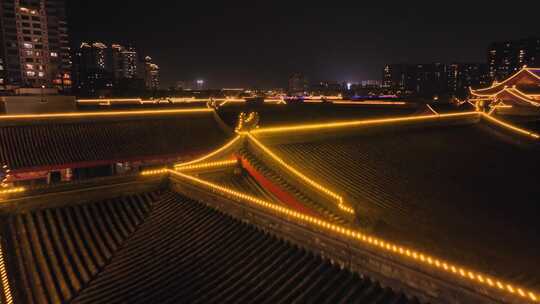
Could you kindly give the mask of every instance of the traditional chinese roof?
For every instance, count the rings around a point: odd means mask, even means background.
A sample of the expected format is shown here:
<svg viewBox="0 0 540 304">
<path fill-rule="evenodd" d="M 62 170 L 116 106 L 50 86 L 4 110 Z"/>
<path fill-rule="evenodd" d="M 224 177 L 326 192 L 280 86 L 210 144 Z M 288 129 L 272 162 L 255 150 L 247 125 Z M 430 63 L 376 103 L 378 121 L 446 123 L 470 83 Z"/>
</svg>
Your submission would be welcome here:
<svg viewBox="0 0 540 304">
<path fill-rule="evenodd" d="M 104 116 L 95 116 L 82 113 L 75 113 L 82 116 L 61 116 L 32 118 L 8 117 L 0 118 L 0 163 L 7 166 L 14 172 L 32 171 L 95 166 L 130 161 L 144 161 L 164 159 L 172 159 L 176 160 L 193 157 L 211 150 L 227 140 L 228 135 L 216 120 L 214 111 L 205 111 L 198 112 L 169 112 L 149 111 L 149 115 L 117 115 L 103 111 Z"/>
<path fill-rule="evenodd" d="M 79 205 L 73 204 L 63 207 L 44 209 L 22 214 L 13 214 L 9 220 L 7 253 L 11 254 L 9 261 L 10 275 L 21 279 L 12 281 L 15 302 L 86 303 L 158 303 L 167 301 L 175 303 L 214 302 L 254 303 L 303 302 L 352 303 L 418 303 L 417 299 L 411 299 L 365 276 L 360 276 L 341 268 L 302 248 L 277 238 L 250 224 L 232 218 L 191 199 L 169 190 L 160 190 L 152 192 L 118 197 Z"/>
<path fill-rule="evenodd" d="M 488 96 L 492 96 L 497 94 L 503 91 L 508 88 L 524 86 L 540 86 L 540 69 L 534 68 L 527 68 L 525 67 L 503 81 L 493 83 L 490 87 L 473 90 L 471 88 L 471 93 L 475 96 L 483 97 Z"/>
</svg>

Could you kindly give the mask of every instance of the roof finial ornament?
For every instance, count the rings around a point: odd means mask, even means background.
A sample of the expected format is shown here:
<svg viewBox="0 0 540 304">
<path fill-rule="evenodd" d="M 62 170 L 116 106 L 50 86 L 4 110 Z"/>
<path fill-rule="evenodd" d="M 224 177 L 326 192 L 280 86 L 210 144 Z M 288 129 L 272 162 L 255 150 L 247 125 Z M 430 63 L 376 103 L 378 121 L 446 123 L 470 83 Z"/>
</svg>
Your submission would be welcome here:
<svg viewBox="0 0 540 304">
<path fill-rule="evenodd" d="M 252 130 L 257 129 L 259 126 L 259 119 L 260 121 L 259 114 L 256 112 L 251 112 L 248 114 L 244 112 L 240 113 L 239 117 L 235 131 L 238 132 L 248 132 Z"/>
</svg>

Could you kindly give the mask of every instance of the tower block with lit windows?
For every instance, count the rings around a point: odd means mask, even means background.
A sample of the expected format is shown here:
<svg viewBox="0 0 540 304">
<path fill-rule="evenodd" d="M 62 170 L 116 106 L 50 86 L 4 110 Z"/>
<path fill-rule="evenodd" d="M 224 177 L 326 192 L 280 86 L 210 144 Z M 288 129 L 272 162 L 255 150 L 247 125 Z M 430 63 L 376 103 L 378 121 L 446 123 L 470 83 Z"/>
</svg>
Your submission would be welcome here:
<svg viewBox="0 0 540 304">
<path fill-rule="evenodd" d="M 478 89 L 470 89 L 471 95 L 470 101 L 486 111 L 495 111 L 499 114 L 514 115 L 529 115 L 540 116 L 540 68 L 531 68 L 524 66 L 523 68 L 503 81 L 499 82 L 495 81 L 490 87 Z"/>
</svg>

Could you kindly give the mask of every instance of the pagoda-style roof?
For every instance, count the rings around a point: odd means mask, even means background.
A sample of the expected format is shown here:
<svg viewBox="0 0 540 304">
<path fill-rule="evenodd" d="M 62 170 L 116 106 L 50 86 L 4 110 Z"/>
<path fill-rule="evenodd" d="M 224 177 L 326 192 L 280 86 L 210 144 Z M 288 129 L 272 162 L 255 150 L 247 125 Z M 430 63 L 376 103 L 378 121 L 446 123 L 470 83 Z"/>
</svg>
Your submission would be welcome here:
<svg viewBox="0 0 540 304">
<path fill-rule="evenodd" d="M 51 116 L 36 116 L 36 120 L 28 116 L 3 117 L 0 121 L 0 163 L 7 166 L 13 173 L 99 166 L 121 162 L 145 161 L 190 158 L 213 149 L 227 140 L 226 131 L 220 127 L 212 110 L 205 109 L 200 111 L 150 111 L 142 116 L 136 111 L 117 115 L 105 112 L 94 115 L 79 113 Z"/>
<path fill-rule="evenodd" d="M 501 82 L 497 82 L 493 83 L 490 87 L 486 88 L 477 89 L 475 90 L 471 89 L 472 95 L 481 97 L 492 96 L 498 94 L 508 88 L 514 87 L 531 86 L 540 86 L 540 68 L 528 68 L 524 67 L 524 68 L 514 74 L 508 78 Z"/>
</svg>

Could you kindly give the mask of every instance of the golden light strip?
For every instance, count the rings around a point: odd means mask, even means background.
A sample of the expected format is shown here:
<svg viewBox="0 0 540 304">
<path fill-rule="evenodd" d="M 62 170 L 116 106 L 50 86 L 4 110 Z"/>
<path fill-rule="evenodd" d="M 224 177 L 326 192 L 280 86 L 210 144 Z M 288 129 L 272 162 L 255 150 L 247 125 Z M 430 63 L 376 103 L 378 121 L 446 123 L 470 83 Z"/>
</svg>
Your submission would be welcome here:
<svg viewBox="0 0 540 304">
<path fill-rule="evenodd" d="M 5 264 L 4 255 L 2 245 L 0 241 L 0 277 L 1 279 L 4 296 L 6 300 L 6 303 L 11 304 L 14 302 L 12 297 L 9 279 L 6 265 Z"/>
<path fill-rule="evenodd" d="M 0 115 L 0 120 L 15 119 L 25 119 L 48 118 L 59 118 L 82 117 L 97 117 L 120 116 L 154 115 L 181 114 L 210 112 L 214 111 L 213 109 L 203 108 L 198 108 L 194 109 L 185 109 L 163 110 L 147 110 L 125 111 L 90 112 L 62 113 L 34 114 L 8 115 Z"/>
<path fill-rule="evenodd" d="M 535 139 L 539 139 L 540 135 L 537 134 L 532 132 L 515 126 L 498 119 L 495 118 L 485 113 L 481 113 L 483 117 L 494 123 L 507 129 L 523 135 L 529 136 Z"/>
<path fill-rule="evenodd" d="M 441 115 L 430 106 L 432 105 L 427 104 L 426 103 L 427 108 L 436 115 Z"/>
<path fill-rule="evenodd" d="M 475 92 L 485 91 L 496 87 L 501 86 L 513 79 L 525 71 L 527 72 L 534 77 L 538 79 L 540 79 L 540 77 L 534 73 L 529 70 L 531 69 L 524 67 L 522 69 L 518 71 L 508 78 L 503 81 L 499 83 L 493 83 L 490 87 L 482 89 L 475 90 Z"/>
<path fill-rule="evenodd" d="M 206 181 L 193 176 L 187 175 L 180 172 L 168 170 L 171 174 L 194 183 L 222 193 L 275 212 L 282 215 L 288 216 L 293 219 L 320 229 L 340 235 L 369 246 L 373 249 L 382 252 L 389 253 L 406 260 L 411 260 L 424 266 L 441 271 L 463 281 L 471 282 L 479 286 L 488 287 L 502 291 L 513 296 L 519 296 L 533 301 L 538 303 L 536 293 L 504 282 L 496 278 L 450 263 L 446 261 L 403 246 L 386 241 L 353 229 L 334 224 L 319 218 L 304 214 L 282 206 Z"/>
<path fill-rule="evenodd" d="M 197 164 L 193 165 L 190 165 L 179 167 L 175 170 L 181 171 L 185 171 L 202 169 L 217 168 L 234 166 L 235 165 L 239 162 L 235 159 L 232 160 L 218 161 L 214 162 Z"/>
<path fill-rule="evenodd" d="M 204 156 L 194 160 L 185 163 L 175 164 L 175 168 L 177 169 L 181 167 L 192 165 L 201 162 L 210 158 L 224 151 L 234 145 L 241 137 L 240 134 L 233 139 L 229 142 L 220 148 Z"/>
<path fill-rule="evenodd" d="M 514 89 L 507 89 L 506 91 L 515 97 L 534 106 L 539 107 L 540 105 L 538 102 L 530 100 L 519 95 L 513 92 L 514 91 L 518 92 L 520 94 L 527 96 L 527 95 L 517 89 L 513 88 Z"/>
<path fill-rule="evenodd" d="M 78 103 L 90 103 L 92 104 L 106 102 L 110 103 L 119 102 L 136 102 L 141 103 L 143 99 L 139 98 L 134 98 L 132 99 L 80 99 L 75 101 Z"/>
<path fill-rule="evenodd" d="M 263 128 L 251 131 L 252 134 L 275 133 L 302 131 L 315 131 L 324 129 L 341 128 L 354 127 L 359 126 L 381 124 L 387 124 L 399 122 L 430 120 L 437 120 L 441 118 L 457 117 L 478 115 L 478 112 L 466 112 L 442 114 L 436 116 L 432 115 L 426 115 L 403 117 L 380 119 L 365 120 L 341 122 L 335 122 L 315 124 L 310 124 L 294 125 Z"/>
<path fill-rule="evenodd" d="M 160 168 L 162 169 L 148 170 L 142 171 L 140 174 L 143 176 L 160 175 L 164 175 L 169 173 L 169 169 L 167 168 Z"/>
<path fill-rule="evenodd" d="M 314 181 L 293 167 L 289 165 L 282 159 L 273 152 L 267 147 L 258 140 L 252 135 L 249 133 L 246 135 L 261 149 L 268 155 L 277 162 L 289 171 L 313 187 L 317 190 L 329 196 L 338 201 L 337 206 L 342 210 L 348 213 L 353 214 L 355 213 L 354 209 L 344 203 L 343 197 Z"/>
<path fill-rule="evenodd" d="M 404 105 L 408 104 L 406 102 L 390 101 L 332 101 L 333 104 L 344 105 Z"/>
<path fill-rule="evenodd" d="M 0 190 L 0 195 L 4 194 L 8 194 L 19 193 L 26 191 L 27 190 L 23 187 L 18 187 L 16 188 L 10 188 L 2 190 Z"/>
</svg>

